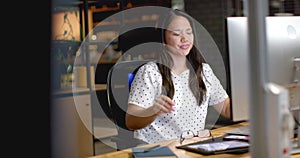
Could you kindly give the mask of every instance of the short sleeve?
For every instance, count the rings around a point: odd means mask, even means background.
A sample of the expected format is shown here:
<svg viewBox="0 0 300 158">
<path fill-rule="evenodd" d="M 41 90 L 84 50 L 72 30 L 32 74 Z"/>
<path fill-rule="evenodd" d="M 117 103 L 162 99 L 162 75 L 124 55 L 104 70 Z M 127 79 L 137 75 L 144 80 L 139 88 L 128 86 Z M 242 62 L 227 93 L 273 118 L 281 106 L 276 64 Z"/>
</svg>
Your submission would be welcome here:
<svg viewBox="0 0 300 158">
<path fill-rule="evenodd" d="M 211 105 L 215 105 L 222 102 L 227 98 L 228 98 L 228 94 L 227 93 L 221 84 L 220 81 L 215 75 L 213 71 L 209 65 L 207 64 L 203 64 L 203 71 L 204 79 L 206 79 L 206 83 L 207 91 L 208 92 L 210 97 L 209 96 L 208 104 Z"/>
<path fill-rule="evenodd" d="M 135 76 L 132 82 L 128 100 L 128 103 L 134 104 L 142 107 L 146 108 L 152 105 L 153 105 L 155 98 L 160 94 L 161 80 L 161 76 L 155 63 L 151 62 L 140 67 Z"/>
</svg>

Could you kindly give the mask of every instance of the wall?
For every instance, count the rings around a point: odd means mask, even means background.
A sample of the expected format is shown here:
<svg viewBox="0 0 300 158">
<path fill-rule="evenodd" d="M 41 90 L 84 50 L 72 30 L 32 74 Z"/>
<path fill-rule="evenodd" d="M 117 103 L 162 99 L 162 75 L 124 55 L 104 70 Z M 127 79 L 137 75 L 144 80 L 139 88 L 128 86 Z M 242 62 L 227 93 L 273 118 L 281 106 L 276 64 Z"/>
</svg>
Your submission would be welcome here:
<svg viewBox="0 0 300 158">
<path fill-rule="evenodd" d="M 225 20 L 227 9 L 227 3 L 226 1 L 214 0 L 200 0 L 202 1 L 196 0 L 186 0 L 185 7 L 185 11 L 190 15 L 202 25 L 205 27 L 212 37 L 217 45 L 221 54 L 225 65 L 227 65 L 227 57 L 226 52 L 225 29 Z M 212 68 L 214 69 L 216 74 L 219 78 L 221 82 L 224 87 L 227 87 L 228 84 L 226 80 L 226 71 L 225 73 L 224 70 L 224 65 L 220 64 L 218 60 L 214 60 L 215 56 L 207 56 L 205 57 L 210 59 L 210 61 L 215 61 L 215 62 L 211 64 L 216 65 Z M 227 72 L 228 67 L 225 67 L 225 69 Z"/>
<path fill-rule="evenodd" d="M 186 0 L 185 7 L 185 11 L 201 24 L 209 33 L 212 37 L 216 44 L 219 50 L 221 57 L 214 56 L 217 53 L 211 54 L 205 54 L 205 57 L 209 63 L 225 89 L 229 92 L 229 83 L 227 75 L 228 75 L 228 56 L 226 48 L 225 20 L 227 15 L 231 15 L 236 14 L 232 7 L 233 6 L 232 1 L 227 0 L 227 1 L 221 0 L 223 1 L 217 0 Z M 212 108 L 208 108 L 208 115 L 206 121 L 206 128 L 216 128 L 224 125 L 233 123 L 232 121 L 221 116 Z M 220 58 L 224 59 L 220 62 Z M 209 47 L 208 45 L 204 47 Z"/>
</svg>

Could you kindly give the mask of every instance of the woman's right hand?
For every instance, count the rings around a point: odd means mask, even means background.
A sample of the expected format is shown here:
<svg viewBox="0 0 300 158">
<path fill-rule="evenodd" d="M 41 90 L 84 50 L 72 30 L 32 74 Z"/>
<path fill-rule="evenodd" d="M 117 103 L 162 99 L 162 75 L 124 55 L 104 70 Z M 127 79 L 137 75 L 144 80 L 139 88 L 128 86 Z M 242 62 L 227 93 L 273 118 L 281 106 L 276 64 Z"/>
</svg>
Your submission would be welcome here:
<svg viewBox="0 0 300 158">
<path fill-rule="evenodd" d="M 158 114 L 165 113 L 170 113 L 174 111 L 175 111 L 175 106 L 174 108 L 175 103 L 171 98 L 165 95 L 160 95 L 159 97 L 155 99 L 155 102 L 151 108 L 152 108 L 154 112 Z"/>
<path fill-rule="evenodd" d="M 174 104 L 175 106 L 175 102 L 171 100 L 172 99 L 165 95 L 160 95 L 159 97 L 155 99 L 155 101 L 153 105 L 146 109 L 133 104 L 129 104 L 128 107 L 126 115 L 126 124 L 127 128 L 134 130 L 143 128 L 153 122 L 158 115 L 164 113 L 170 113 L 174 111 L 175 111 Z"/>
</svg>

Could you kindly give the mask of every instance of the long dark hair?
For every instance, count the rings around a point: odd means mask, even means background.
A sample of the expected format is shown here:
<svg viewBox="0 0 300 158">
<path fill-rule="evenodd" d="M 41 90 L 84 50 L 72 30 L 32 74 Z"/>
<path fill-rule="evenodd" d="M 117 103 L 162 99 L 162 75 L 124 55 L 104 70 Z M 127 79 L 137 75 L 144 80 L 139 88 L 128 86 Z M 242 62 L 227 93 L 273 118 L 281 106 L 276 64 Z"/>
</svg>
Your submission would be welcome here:
<svg viewBox="0 0 300 158">
<path fill-rule="evenodd" d="M 197 40 L 194 35 L 194 43 L 194 44 L 188 55 L 186 56 L 188 63 L 187 61 L 187 66 L 190 70 L 189 81 L 189 86 L 197 101 L 200 106 L 203 100 L 203 97 L 206 93 L 206 88 L 205 84 L 202 79 L 202 65 L 205 61 L 199 50 L 197 49 L 195 45 L 197 41 L 195 40 Z M 174 62 L 169 54 L 168 54 L 164 48 L 162 53 L 158 53 L 158 60 L 157 64 L 159 70 L 162 75 L 162 93 L 165 95 L 170 96 L 168 97 L 173 98 L 174 94 L 174 87 L 173 82 L 171 78 L 171 69 L 169 69 L 173 66 Z M 188 20 L 192 27 L 193 31 L 193 32 L 195 36 L 195 28 L 193 25 L 192 18 L 188 15 L 182 11 L 176 10 L 172 10 L 172 8 L 167 16 L 166 14 L 164 19 L 159 22 L 161 22 L 160 27 L 162 31 L 162 33 L 163 43 L 167 43 L 165 41 L 165 32 L 167 27 L 176 15 L 177 16 L 182 16 L 188 19 Z"/>
</svg>

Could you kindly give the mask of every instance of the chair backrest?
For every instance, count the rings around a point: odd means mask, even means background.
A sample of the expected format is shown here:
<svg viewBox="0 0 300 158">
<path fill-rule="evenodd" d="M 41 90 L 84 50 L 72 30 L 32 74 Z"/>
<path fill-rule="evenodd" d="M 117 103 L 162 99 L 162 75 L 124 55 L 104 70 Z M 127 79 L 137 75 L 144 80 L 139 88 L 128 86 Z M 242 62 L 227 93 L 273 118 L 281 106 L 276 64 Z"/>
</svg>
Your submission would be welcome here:
<svg viewBox="0 0 300 158">
<path fill-rule="evenodd" d="M 108 103 L 112 118 L 114 120 L 117 130 L 119 139 L 124 141 L 120 143 L 125 142 L 125 144 L 129 144 L 130 146 L 119 144 L 117 144 L 118 148 L 127 148 L 131 146 L 135 146 L 137 144 L 132 143 L 128 143 L 132 140 L 134 140 L 133 135 L 133 131 L 128 129 L 126 126 L 125 121 L 126 112 L 128 103 L 127 104 L 130 88 L 131 82 L 133 79 L 135 74 L 140 66 L 141 66 L 147 62 L 151 61 L 149 60 L 133 60 L 131 61 L 122 61 L 115 64 L 109 71 L 107 81 L 107 91 Z"/>
<path fill-rule="evenodd" d="M 155 57 L 152 57 L 145 60 L 137 60 L 123 61 L 117 62 L 114 66 L 110 68 L 108 75 L 107 82 L 107 91 L 108 103 L 111 114 L 111 116 L 114 121 L 117 128 L 118 133 L 117 148 L 122 149 L 136 146 L 142 142 L 133 138 L 133 131 L 128 129 L 125 123 L 125 119 L 131 82 L 133 79 L 135 74 L 139 67 L 148 62 L 155 59 Z M 141 27 L 143 28 L 134 29 L 130 30 L 119 35 L 118 40 L 118 45 L 121 50 L 123 55 L 131 55 L 133 58 L 143 54 L 144 58 L 146 55 L 158 53 L 161 47 L 153 44 L 158 44 L 162 42 L 161 30 L 154 27 Z M 126 30 L 126 27 L 121 29 Z"/>
<path fill-rule="evenodd" d="M 124 58 L 130 57 L 132 59 L 140 59 L 141 56 L 144 59 L 156 59 L 157 57 L 157 53 L 161 53 L 162 43 L 162 33 L 161 29 L 153 27 L 141 27 L 143 28 L 139 28 L 133 29 L 119 35 L 118 40 L 118 44 L 119 48 L 121 51 Z"/>
</svg>

